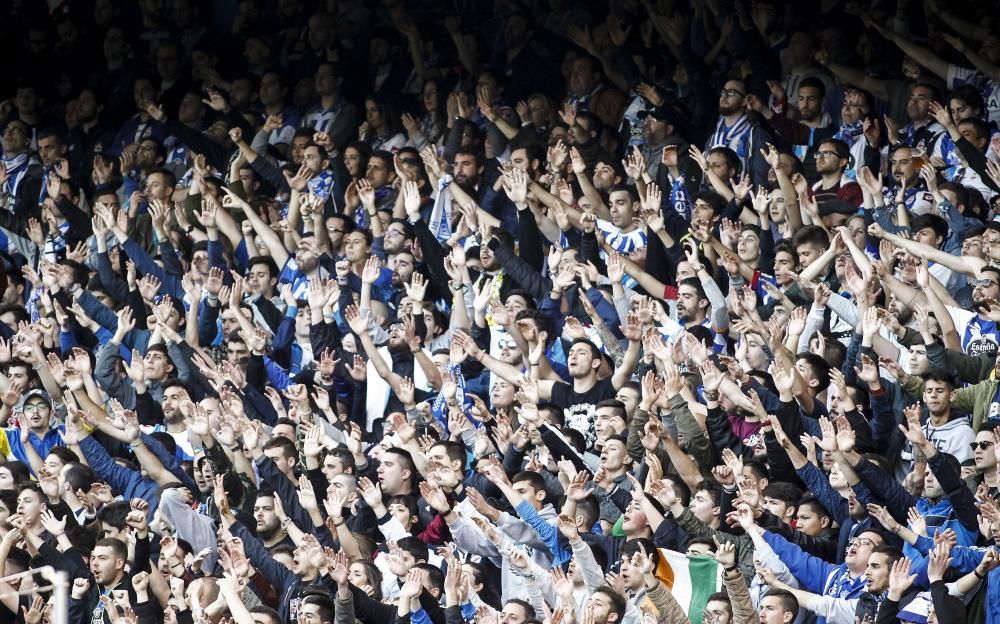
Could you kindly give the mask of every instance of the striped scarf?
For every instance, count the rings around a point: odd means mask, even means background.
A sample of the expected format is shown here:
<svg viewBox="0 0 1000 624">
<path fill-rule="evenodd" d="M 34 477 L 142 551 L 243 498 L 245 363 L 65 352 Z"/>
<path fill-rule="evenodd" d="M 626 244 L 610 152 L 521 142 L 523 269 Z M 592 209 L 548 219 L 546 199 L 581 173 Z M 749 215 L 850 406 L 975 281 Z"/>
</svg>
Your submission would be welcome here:
<svg viewBox="0 0 1000 624">
<path fill-rule="evenodd" d="M 748 156 L 746 153 L 746 140 L 751 130 L 749 117 L 744 113 L 731 127 L 726 126 L 724 117 L 720 117 L 716 129 L 707 145 L 706 150 L 721 146 L 729 148 L 736 152 L 742 161 Z"/>
<path fill-rule="evenodd" d="M 327 202 L 331 194 L 334 180 L 332 172 L 325 170 L 309 180 L 308 185 L 309 192 L 313 195 L 320 197 L 324 204 Z"/>
<path fill-rule="evenodd" d="M 29 164 L 29 157 L 27 152 L 23 152 L 9 157 L 5 156 L 0 160 L 3 164 L 6 170 L 7 176 L 7 180 L 4 184 L 4 191 L 8 198 L 12 198 L 16 193 L 18 187 L 27 172 Z"/>
<path fill-rule="evenodd" d="M 452 197 L 447 187 L 452 183 L 453 179 L 452 175 L 446 175 L 438 181 L 438 193 L 435 199 L 430 219 L 428 225 L 431 232 L 440 243 L 446 240 L 452 235 L 451 219 L 452 217 Z"/>
</svg>

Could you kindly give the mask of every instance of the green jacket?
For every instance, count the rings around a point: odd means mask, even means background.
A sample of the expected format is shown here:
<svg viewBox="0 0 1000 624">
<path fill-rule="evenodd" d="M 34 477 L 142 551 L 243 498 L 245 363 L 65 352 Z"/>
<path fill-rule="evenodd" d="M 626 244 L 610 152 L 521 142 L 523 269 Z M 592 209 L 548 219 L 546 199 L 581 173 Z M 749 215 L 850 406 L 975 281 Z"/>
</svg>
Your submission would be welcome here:
<svg viewBox="0 0 1000 624">
<path fill-rule="evenodd" d="M 990 406 L 1000 386 L 1000 380 L 988 379 L 977 384 L 956 390 L 950 406 L 954 409 L 969 413 L 973 416 L 971 425 L 974 431 L 978 431 L 982 424 L 988 420 Z M 903 385 L 905 390 L 918 396 L 922 395 L 924 387 L 924 380 L 918 377 L 910 376 Z"/>
</svg>

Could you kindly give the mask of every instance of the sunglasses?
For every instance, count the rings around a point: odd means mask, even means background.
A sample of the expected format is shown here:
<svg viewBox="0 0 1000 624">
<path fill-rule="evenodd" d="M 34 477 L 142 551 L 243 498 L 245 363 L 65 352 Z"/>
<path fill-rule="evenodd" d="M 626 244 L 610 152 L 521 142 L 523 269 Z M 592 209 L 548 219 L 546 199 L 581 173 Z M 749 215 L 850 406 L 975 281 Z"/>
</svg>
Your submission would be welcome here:
<svg viewBox="0 0 1000 624">
<path fill-rule="evenodd" d="M 969 444 L 972 451 L 978 450 L 976 449 L 985 450 L 995 445 L 993 441 L 981 441 L 979 442 L 973 442 Z"/>
</svg>

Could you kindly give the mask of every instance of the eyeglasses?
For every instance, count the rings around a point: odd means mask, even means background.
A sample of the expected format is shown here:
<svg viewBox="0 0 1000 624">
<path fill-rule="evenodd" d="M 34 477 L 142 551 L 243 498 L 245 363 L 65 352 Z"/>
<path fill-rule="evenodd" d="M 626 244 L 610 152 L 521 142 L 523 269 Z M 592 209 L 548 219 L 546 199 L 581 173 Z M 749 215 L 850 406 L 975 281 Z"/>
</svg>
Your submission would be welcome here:
<svg viewBox="0 0 1000 624">
<path fill-rule="evenodd" d="M 839 158 L 839 154 L 833 151 L 828 150 L 819 151 L 815 152 L 814 157 L 817 161 L 821 158 Z"/>
<path fill-rule="evenodd" d="M 984 278 L 973 281 L 973 286 L 976 287 L 988 288 L 996 282 L 991 278 Z"/>
<path fill-rule="evenodd" d="M 869 546 L 874 546 L 877 544 L 869 538 L 859 538 L 861 537 L 852 539 L 849 543 L 849 547 L 855 545 L 864 547 Z"/>
<path fill-rule="evenodd" d="M 25 414 L 38 412 L 41 411 L 45 411 L 49 409 L 49 405 L 45 403 L 34 403 L 32 404 L 28 404 L 23 406 L 23 411 Z"/>
<path fill-rule="evenodd" d="M 979 442 L 974 442 L 970 443 L 970 447 L 972 451 L 978 450 L 976 449 L 985 450 L 995 445 L 993 441 L 981 441 Z"/>
<path fill-rule="evenodd" d="M 723 89 L 719 92 L 721 97 L 735 97 L 733 96 L 743 97 L 746 95 L 738 90 L 732 89 Z"/>
</svg>

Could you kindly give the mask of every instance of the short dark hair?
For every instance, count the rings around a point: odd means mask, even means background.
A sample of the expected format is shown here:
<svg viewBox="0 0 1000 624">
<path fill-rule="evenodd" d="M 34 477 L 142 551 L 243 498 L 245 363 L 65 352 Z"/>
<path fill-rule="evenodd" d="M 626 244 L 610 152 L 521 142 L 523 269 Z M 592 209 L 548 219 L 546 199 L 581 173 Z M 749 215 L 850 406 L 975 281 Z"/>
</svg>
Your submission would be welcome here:
<svg viewBox="0 0 1000 624">
<path fill-rule="evenodd" d="M 426 561 L 428 554 L 428 545 L 415 536 L 408 536 L 397 541 L 397 545 L 403 550 L 411 554 L 417 562 Z"/>
<path fill-rule="evenodd" d="M 949 372 L 940 368 L 931 368 L 924 377 L 925 383 L 929 381 L 935 381 L 947 384 L 950 388 L 954 389 L 956 385 L 955 377 Z"/>
<path fill-rule="evenodd" d="M 784 611 L 792 614 L 792 621 L 794 621 L 797 616 L 799 609 L 798 601 L 792 593 L 786 590 L 780 589 L 770 589 L 762 598 L 774 597 L 780 600 L 781 607 Z"/>
<path fill-rule="evenodd" d="M 799 91 L 804 88 L 814 88 L 818 90 L 820 94 L 820 97 L 825 97 L 826 93 L 826 87 L 822 80 L 813 76 L 808 76 L 800 81 L 798 88 Z"/>
<path fill-rule="evenodd" d="M 255 256 L 248 261 L 247 268 L 248 271 L 257 265 L 265 265 L 268 269 L 271 276 L 277 278 L 280 274 L 280 270 L 274 260 L 271 256 Z"/>
<path fill-rule="evenodd" d="M 584 344 L 590 348 L 592 353 L 592 360 L 601 358 L 601 354 L 600 350 L 593 342 L 586 338 L 576 338 L 570 343 L 569 348 L 567 352 L 572 349 L 575 345 L 580 344 Z"/>
<path fill-rule="evenodd" d="M 910 226 L 910 231 L 915 234 L 921 230 L 929 228 L 941 239 L 942 243 L 947 239 L 949 232 L 949 226 L 947 221 L 942 217 L 936 214 L 927 213 L 913 217 Z"/>
<path fill-rule="evenodd" d="M 161 167 L 152 170 L 149 174 L 150 176 L 154 174 L 161 174 L 164 178 L 164 182 L 165 186 L 172 188 L 176 188 L 176 177 L 174 173 L 167 169 Z"/>
<path fill-rule="evenodd" d="M 293 442 L 283 435 L 273 437 L 265 443 L 263 448 L 265 451 L 277 448 L 281 449 L 283 454 L 284 458 L 297 458 L 298 454 L 296 446 Z"/>
<path fill-rule="evenodd" d="M 713 191 L 700 191 L 695 197 L 695 201 L 702 200 L 711 207 L 713 211 L 713 216 L 717 216 L 723 213 L 728 201 L 721 195 Z"/>
<path fill-rule="evenodd" d="M 126 528 L 126 518 L 131 509 L 130 504 L 124 501 L 115 501 L 104 506 L 97 514 L 97 519 L 102 522 L 110 525 L 120 530 Z"/>
<path fill-rule="evenodd" d="M 829 236 L 826 231 L 822 227 L 814 225 L 809 225 L 801 228 L 796 232 L 793 238 L 793 244 L 796 249 L 800 246 L 806 244 L 812 244 L 825 249 L 829 247 L 830 241 Z"/>
<path fill-rule="evenodd" d="M 811 367 L 818 382 L 816 391 L 819 392 L 826 390 L 830 382 L 829 375 L 831 367 L 824 357 L 810 352 L 801 352 L 796 355 L 796 360 L 805 360 L 806 364 Z"/>
<path fill-rule="evenodd" d="M 110 547 L 114 553 L 115 557 L 127 561 L 128 559 L 128 549 L 126 545 L 122 540 L 115 538 L 103 538 L 96 542 L 95 547 Z"/>
<path fill-rule="evenodd" d="M 525 470 L 515 474 L 511 481 L 512 484 L 522 482 L 526 482 L 537 492 L 544 492 L 546 489 L 545 479 L 537 472 Z"/>
<path fill-rule="evenodd" d="M 621 622 L 626 610 L 626 601 L 624 597 L 607 585 L 602 585 L 594 589 L 592 593 L 602 593 L 608 598 L 609 604 L 609 616 L 613 613 L 617 614 L 616 622 Z"/>
<path fill-rule="evenodd" d="M 461 470 L 464 472 L 468 455 L 463 445 L 457 442 L 450 440 L 439 440 L 432 445 L 443 447 L 450 461 L 459 461 L 461 464 Z"/>
<path fill-rule="evenodd" d="M 796 507 L 802 496 L 802 490 L 789 482 L 779 481 L 770 483 L 762 492 L 763 496 L 776 499 L 781 501 L 792 507 Z"/>
</svg>

